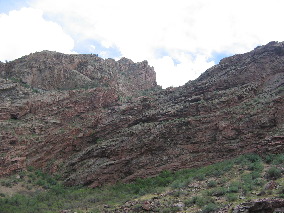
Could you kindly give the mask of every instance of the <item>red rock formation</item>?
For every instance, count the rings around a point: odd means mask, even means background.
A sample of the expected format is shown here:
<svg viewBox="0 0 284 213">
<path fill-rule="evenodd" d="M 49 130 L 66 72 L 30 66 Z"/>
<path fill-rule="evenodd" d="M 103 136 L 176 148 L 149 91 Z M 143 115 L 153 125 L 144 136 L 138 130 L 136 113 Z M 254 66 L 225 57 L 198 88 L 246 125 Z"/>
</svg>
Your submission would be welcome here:
<svg viewBox="0 0 284 213">
<path fill-rule="evenodd" d="M 120 181 L 130 181 L 139 177 L 153 176 L 164 170 L 175 170 L 201 166 L 224 160 L 248 152 L 265 153 L 269 152 L 276 153 L 283 152 L 284 144 L 284 88 L 284 44 L 274 42 L 258 48 L 248 53 L 227 58 L 208 70 L 196 80 L 192 81 L 181 87 L 141 94 L 137 93 L 142 89 L 156 88 L 154 70 L 145 62 L 136 64 L 126 58 L 116 62 L 110 59 L 104 60 L 94 56 L 65 55 L 57 53 L 46 52 L 34 54 L 12 62 L 0 71 L 3 78 L 9 76 L 9 84 L 13 83 L 12 73 L 21 80 L 14 89 L 2 96 L 7 107 L 2 112 L 4 120 L 8 116 L 11 119 L 0 122 L 1 132 L 2 162 L 0 166 L 0 175 L 7 174 L 30 165 L 38 167 L 50 172 L 58 172 L 64 174 L 66 184 L 71 185 L 85 184 L 94 187 L 102 184 Z M 60 91 L 40 91 L 36 93 L 29 88 L 24 87 L 25 83 L 39 89 L 72 88 L 75 84 L 83 87 L 88 84 L 87 78 L 98 83 L 97 88 Z M 16 101 L 17 94 L 25 89 L 25 96 Z M 12 159 L 20 157 L 17 161 L 18 168 L 13 167 Z M 20 70 L 21 66 L 26 67 L 23 74 Z M 64 74 L 66 70 L 71 70 L 68 76 Z M 61 85 L 59 80 L 67 82 Z M 7 105 L 9 97 L 11 101 Z"/>
<path fill-rule="evenodd" d="M 147 61 L 135 63 L 128 59 L 123 58 L 118 61 L 111 59 L 103 59 L 95 55 L 67 55 L 55 52 L 43 51 L 44 52 L 35 53 L 5 64 L 0 67 L 0 76 L 11 79 L 38 89 L 49 90 L 59 89 L 60 90 L 64 90 L 80 88 L 109 87 L 114 88 L 121 93 L 125 95 L 133 95 L 135 92 L 156 87 L 156 75 L 153 68 L 149 66 Z"/>
</svg>

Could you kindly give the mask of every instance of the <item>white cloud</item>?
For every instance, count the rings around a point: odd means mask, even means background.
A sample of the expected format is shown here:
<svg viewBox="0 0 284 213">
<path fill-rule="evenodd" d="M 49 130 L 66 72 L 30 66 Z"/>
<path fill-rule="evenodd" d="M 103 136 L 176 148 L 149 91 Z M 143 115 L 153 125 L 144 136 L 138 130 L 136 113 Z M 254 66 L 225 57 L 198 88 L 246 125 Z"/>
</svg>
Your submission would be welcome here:
<svg viewBox="0 0 284 213">
<path fill-rule="evenodd" d="M 96 48 L 96 46 L 94 45 L 90 45 L 90 49 L 93 50 L 97 49 Z"/>
<path fill-rule="evenodd" d="M 66 53 L 70 53 L 74 46 L 74 42 L 72 38 L 63 31 L 61 27 L 57 24 L 53 22 L 44 20 L 42 16 L 43 15 L 41 11 L 36 9 L 28 8 L 23 8 L 18 11 L 10 11 L 8 15 L 4 14 L 0 14 L 0 27 L 1 31 L 0 36 L 0 61 L 8 60 L 12 60 L 35 51 L 48 50 L 52 50 L 61 52 Z"/>
<path fill-rule="evenodd" d="M 122 55 L 136 61 L 148 60 L 156 69 L 158 83 L 165 87 L 171 85 L 175 86 L 183 84 L 188 80 L 194 78 L 214 63 L 208 59 L 215 53 L 222 53 L 233 54 L 248 51 L 260 44 L 264 44 L 274 40 L 283 40 L 284 30 L 282 23 L 284 16 L 282 9 L 284 5 L 284 0 L 214 0 L 142 0 L 103 0 L 31 0 L 31 7 L 41 10 L 48 19 L 61 24 L 66 33 L 70 34 L 74 39 L 82 41 L 94 39 L 106 48 L 118 48 Z M 160 49 L 165 55 L 156 54 Z M 104 50 L 103 55 L 110 55 Z M 173 62 L 180 61 L 179 65 Z"/>
<path fill-rule="evenodd" d="M 213 66 L 215 62 L 211 61 L 208 61 L 207 57 L 205 56 L 200 55 L 195 58 L 191 57 L 193 56 L 183 54 L 183 55 L 178 58 L 182 61 L 176 65 L 173 59 L 169 56 L 165 56 L 161 58 L 157 59 L 149 60 L 150 64 L 154 65 L 156 71 L 157 70 L 162 70 L 162 72 L 157 72 L 157 78 L 159 79 L 159 83 L 165 87 L 175 86 L 184 84 L 190 80 L 194 80 L 195 79 L 203 72 L 209 67 Z"/>
</svg>

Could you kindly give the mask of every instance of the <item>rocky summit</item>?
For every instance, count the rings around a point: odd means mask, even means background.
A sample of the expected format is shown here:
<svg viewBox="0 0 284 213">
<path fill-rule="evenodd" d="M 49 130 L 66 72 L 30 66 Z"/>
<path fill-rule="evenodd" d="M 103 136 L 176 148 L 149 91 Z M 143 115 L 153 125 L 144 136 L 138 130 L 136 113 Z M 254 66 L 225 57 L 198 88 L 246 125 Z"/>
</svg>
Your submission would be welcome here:
<svg viewBox="0 0 284 213">
<path fill-rule="evenodd" d="M 154 70 L 146 61 L 135 63 L 125 57 L 117 61 L 110 59 L 103 59 L 95 55 L 67 55 L 55 52 L 46 51 L 35 53 L 7 63 L 0 63 L 0 175 L 5 176 L 19 172 L 31 166 L 52 174 L 61 174 L 67 186 L 82 185 L 93 187 L 119 182 L 130 182 L 138 178 L 155 176 L 165 170 L 174 170 L 199 167 L 232 158 L 247 153 L 283 153 L 284 147 L 284 42 L 271 42 L 266 45 L 257 47 L 250 52 L 226 58 L 216 65 L 206 71 L 197 79 L 177 88 L 161 89 L 157 84 Z"/>
</svg>

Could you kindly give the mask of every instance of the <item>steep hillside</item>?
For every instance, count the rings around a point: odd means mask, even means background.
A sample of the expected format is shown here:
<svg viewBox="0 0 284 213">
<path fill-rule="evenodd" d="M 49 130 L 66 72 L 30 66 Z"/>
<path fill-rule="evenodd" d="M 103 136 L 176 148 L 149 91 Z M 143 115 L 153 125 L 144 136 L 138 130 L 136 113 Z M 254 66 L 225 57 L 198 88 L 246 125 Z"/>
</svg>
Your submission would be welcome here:
<svg viewBox="0 0 284 213">
<path fill-rule="evenodd" d="M 9 174 L 24 169 L 43 154 L 45 161 L 52 159 L 55 163 L 59 163 L 74 153 L 73 149 L 77 152 L 79 148 L 74 148 L 88 146 L 89 136 L 107 109 L 106 108 L 127 99 L 131 96 L 137 96 L 144 91 L 160 89 L 156 83 L 155 71 L 145 62 L 135 63 L 128 59 L 123 58 L 118 61 L 111 59 L 105 60 L 94 55 L 66 55 L 54 52 L 44 51 L 39 53 L 34 53 L 11 62 L 0 64 L 0 140 L 1 144 L 0 157 L 0 176 Z M 46 167 L 46 161 L 43 169 L 51 169 Z M 47 148 L 41 150 L 42 146 Z"/>
<path fill-rule="evenodd" d="M 106 182 L 114 182 L 118 179 L 125 181 L 133 180 L 139 177 L 144 177 L 155 175 L 164 170 L 176 170 L 182 168 L 196 167 L 227 159 L 248 152 L 283 152 L 283 121 L 284 115 L 283 100 L 284 68 L 283 64 L 284 58 L 279 49 L 284 47 L 282 43 L 271 43 L 246 54 L 234 56 L 223 60 L 220 64 L 210 69 L 198 79 L 182 87 L 162 91 L 147 97 L 143 97 L 139 100 L 110 108 L 112 110 L 106 115 L 108 119 L 95 128 L 94 134 L 95 138 L 94 143 L 70 158 L 66 168 L 66 180 L 70 185 L 77 184 L 86 184 L 96 186 Z"/>
<path fill-rule="evenodd" d="M 29 213 L 34 212 L 41 213 L 52 212 L 56 213 L 60 212 L 71 213 L 79 212 L 90 213 L 129 213 L 134 212 L 138 213 L 151 212 L 171 213 L 175 212 L 190 213 L 207 213 L 211 212 L 220 213 L 270 213 L 283 212 L 284 202 L 284 179 L 283 172 L 284 154 L 268 154 L 261 157 L 255 154 L 246 154 L 236 158 L 196 169 L 186 169 L 175 172 L 164 171 L 156 177 L 139 179 L 131 183 L 120 184 L 120 183 L 109 186 L 96 187 L 92 189 L 88 187 L 67 187 L 62 185 L 61 181 L 39 170 L 31 168 L 16 175 L 0 179 L 0 212 L 11 213 Z"/>
<path fill-rule="evenodd" d="M 51 173 L 61 173 L 67 185 L 87 185 L 93 187 L 119 181 L 128 182 L 138 178 L 154 176 L 165 170 L 178 170 L 182 168 L 191 168 L 214 163 L 249 152 L 264 153 L 282 153 L 284 146 L 284 43 L 271 42 L 248 53 L 223 59 L 219 64 L 209 69 L 195 81 L 191 81 L 181 87 L 161 90 L 156 86 L 154 70 L 144 62 L 136 64 L 124 58 L 116 62 L 110 59 L 104 60 L 94 55 L 68 55 L 46 52 L 33 54 L 0 66 L 3 85 L 0 90 L 1 104 L 1 155 L 0 174 L 5 175 L 33 166 Z"/>
</svg>

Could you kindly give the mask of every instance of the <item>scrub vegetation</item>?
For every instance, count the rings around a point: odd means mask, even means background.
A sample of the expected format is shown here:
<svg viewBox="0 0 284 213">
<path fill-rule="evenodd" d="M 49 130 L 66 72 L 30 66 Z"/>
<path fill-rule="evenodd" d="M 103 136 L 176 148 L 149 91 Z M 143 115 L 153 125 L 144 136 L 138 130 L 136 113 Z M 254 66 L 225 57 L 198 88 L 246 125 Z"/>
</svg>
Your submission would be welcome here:
<svg viewBox="0 0 284 213">
<path fill-rule="evenodd" d="M 200 168 L 180 170 L 176 172 L 166 171 L 155 177 L 143 179 L 137 179 L 135 182 L 126 184 L 120 183 L 110 186 L 104 186 L 93 189 L 81 186 L 73 187 L 65 187 L 62 183 L 60 176 L 51 176 L 38 170 L 31 168 L 16 175 L 0 180 L 1 189 L 0 198 L 0 212 L 10 213 L 51 212 L 59 212 L 63 210 L 67 212 L 111 212 L 116 210 L 116 212 L 123 212 L 126 208 L 128 212 L 142 212 L 146 210 L 161 212 L 211 212 L 220 208 L 232 207 L 240 203 L 253 199 L 265 197 L 271 197 L 284 198 L 284 184 L 283 172 L 284 154 L 270 154 L 262 157 L 255 154 L 247 154 L 236 158 Z M 9 189 L 14 190 L 14 193 L 2 193 Z"/>
</svg>

